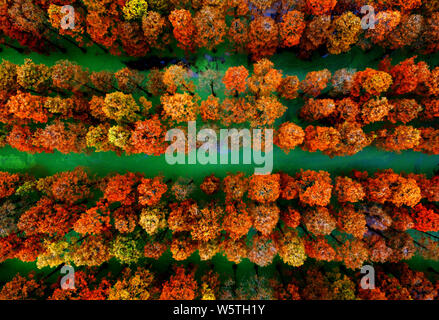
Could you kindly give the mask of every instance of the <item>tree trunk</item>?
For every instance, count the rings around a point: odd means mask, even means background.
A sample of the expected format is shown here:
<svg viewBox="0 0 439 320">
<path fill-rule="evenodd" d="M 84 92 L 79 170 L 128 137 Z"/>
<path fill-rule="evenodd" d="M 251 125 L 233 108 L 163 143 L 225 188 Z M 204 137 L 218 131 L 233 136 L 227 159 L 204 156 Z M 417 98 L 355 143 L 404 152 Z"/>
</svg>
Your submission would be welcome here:
<svg viewBox="0 0 439 320">
<path fill-rule="evenodd" d="M 212 95 L 215 97 L 217 96 L 215 92 L 214 93 L 214 89 L 213 82 L 211 82 L 210 85 Z"/>
</svg>

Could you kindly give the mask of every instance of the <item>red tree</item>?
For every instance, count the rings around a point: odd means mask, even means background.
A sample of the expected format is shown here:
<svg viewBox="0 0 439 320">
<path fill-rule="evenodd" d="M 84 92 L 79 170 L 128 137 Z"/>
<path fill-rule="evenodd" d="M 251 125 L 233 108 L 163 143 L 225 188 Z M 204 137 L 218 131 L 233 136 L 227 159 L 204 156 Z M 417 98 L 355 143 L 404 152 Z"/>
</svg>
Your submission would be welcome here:
<svg viewBox="0 0 439 320">
<path fill-rule="evenodd" d="M 168 189 L 167 185 L 163 181 L 163 177 L 155 177 L 152 179 L 143 178 L 137 188 L 139 195 L 139 204 L 146 206 L 152 206 L 158 204 L 163 195 L 165 194 Z"/>
<path fill-rule="evenodd" d="M 186 274 L 184 267 L 177 267 L 175 271 L 175 275 L 171 276 L 170 280 L 164 282 L 160 297 L 160 300 L 193 300 L 197 297 L 197 293 L 198 285 L 194 277 L 194 272 Z"/>
<path fill-rule="evenodd" d="M 174 36 L 178 42 L 178 46 L 184 50 L 193 51 L 195 48 L 195 40 L 196 30 L 194 22 L 192 17 L 190 11 L 183 9 L 175 10 L 170 13 L 169 18 L 173 28 L 173 32 Z"/>
</svg>

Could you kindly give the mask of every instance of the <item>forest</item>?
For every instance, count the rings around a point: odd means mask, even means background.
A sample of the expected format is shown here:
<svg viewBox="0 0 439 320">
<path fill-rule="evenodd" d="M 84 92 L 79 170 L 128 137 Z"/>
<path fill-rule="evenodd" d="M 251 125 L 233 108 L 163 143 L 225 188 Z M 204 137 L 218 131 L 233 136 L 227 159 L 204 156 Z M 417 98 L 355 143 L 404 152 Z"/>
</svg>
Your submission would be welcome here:
<svg viewBox="0 0 439 320">
<path fill-rule="evenodd" d="M 439 2 L 423 0 L 227 0 L 5 0 L 0 2 L 0 253 L 0 300 L 411 300 L 439 300 Z M 224 128 L 273 130 L 274 172 L 256 175 L 243 165 L 169 166 L 164 156 L 172 142 L 165 137 L 171 129 L 181 129 L 187 138 L 189 121 L 196 121 L 198 129 L 211 129 L 215 134 Z M 363 287 L 363 266 L 372 266 L 375 277 L 374 288 Z M 74 268 L 74 284 L 63 280 L 64 267 Z M 184 145 L 186 155 L 203 148 L 201 140 L 194 146 Z M 241 144 L 240 148 L 263 148 Z"/>
</svg>

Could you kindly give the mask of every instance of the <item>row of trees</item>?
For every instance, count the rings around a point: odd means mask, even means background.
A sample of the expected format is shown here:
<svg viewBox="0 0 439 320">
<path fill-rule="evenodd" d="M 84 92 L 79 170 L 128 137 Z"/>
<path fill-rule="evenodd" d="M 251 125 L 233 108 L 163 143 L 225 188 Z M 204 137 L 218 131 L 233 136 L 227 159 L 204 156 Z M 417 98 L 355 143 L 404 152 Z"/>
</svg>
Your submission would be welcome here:
<svg viewBox="0 0 439 320">
<path fill-rule="evenodd" d="M 391 169 L 369 175 L 365 172 L 353 171 L 352 176 L 339 176 L 333 181 L 327 171 L 302 171 L 293 176 L 283 173 L 245 177 L 244 173 L 229 174 L 222 180 L 212 175 L 203 180 L 200 189 L 208 196 L 197 202 L 193 197 L 197 188 L 192 180 L 180 179 L 165 182 L 162 177 L 146 178 L 141 174 L 131 173 L 112 175 L 102 178 L 91 177 L 80 168 L 38 179 L 28 175 L 1 173 L 0 255 L 2 260 L 17 258 L 23 261 L 37 261 L 37 267 L 57 266 L 62 263 L 91 266 L 98 266 L 113 258 L 127 264 L 136 263 L 142 258 L 158 259 L 168 249 L 176 261 L 185 260 L 197 250 L 201 260 L 209 260 L 218 253 L 225 255 L 230 262 L 239 263 L 246 258 L 260 266 L 268 266 L 278 254 L 284 263 L 297 267 L 303 265 L 308 257 L 321 261 L 341 261 L 349 269 L 359 269 L 365 261 L 380 262 L 408 260 L 417 253 L 429 259 L 438 260 L 436 236 L 430 232 L 439 232 L 439 214 L 436 204 L 439 198 L 438 175 L 430 179 L 423 175 L 394 173 Z"/>
<path fill-rule="evenodd" d="M 262 59 L 253 65 L 253 74 L 245 66 L 229 67 L 224 75 L 213 69 L 202 71 L 197 75 L 185 65 L 171 65 L 162 71 L 154 70 L 150 72 L 144 85 L 145 75 L 135 70 L 125 68 L 114 73 L 105 71 L 91 72 L 67 60 L 61 60 L 51 67 L 35 63 L 28 59 L 21 65 L 16 65 L 4 60 L 0 65 L 0 97 L 3 103 L 1 118 L 3 123 L 46 122 L 50 117 L 75 118 L 92 121 L 112 121 L 120 123 L 131 123 L 148 114 L 153 104 L 142 96 L 138 104 L 132 95 L 138 93 L 160 96 L 161 105 L 155 109 L 166 118 L 175 123 L 193 120 L 200 115 L 204 121 L 220 121 L 224 124 L 249 122 L 251 126 L 272 126 L 288 109 L 278 99 L 294 99 L 301 95 L 306 101 L 299 114 L 306 121 L 325 120 L 335 122 L 354 121 L 362 125 L 385 120 L 406 123 L 418 118 L 432 120 L 438 117 L 439 67 L 432 69 L 423 61 L 415 63 L 415 56 L 393 66 L 390 59 L 383 59 L 378 70 L 368 68 L 362 71 L 340 69 L 333 74 L 327 69 L 309 72 L 301 82 L 297 76 L 283 75 L 281 70 L 275 69 L 273 63 L 266 59 Z M 200 103 L 198 93 L 209 92 L 208 98 Z M 224 93 L 226 97 L 222 102 L 218 96 Z"/>
<path fill-rule="evenodd" d="M 395 152 L 399 152 L 407 150 L 412 150 L 429 154 L 438 154 L 438 138 L 439 130 L 429 127 L 424 127 L 416 128 L 412 126 L 395 126 L 385 129 L 365 133 L 359 124 L 352 122 L 344 122 L 334 127 L 328 126 L 307 126 L 304 131 L 298 126 L 292 123 L 287 122 L 282 124 L 276 134 L 275 139 L 275 143 L 287 153 L 299 145 L 303 150 L 311 152 L 320 151 L 330 156 L 348 156 L 353 155 L 361 151 L 366 147 L 370 145 L 374 145 L 382 150 Z"/>
<path fill-rule="evenodd" d="M 118 154 L 143 154 L 159 156 L 165 153 L 170 142 L 165 140 L 166 133 L 169 128 L 157 115 L 149 119 L 138 121 L 131 125 L 112 125 L 108 123 L 96 125 L 87 126 L 80 122 L 56 121 L 41 127 L 34 127 L 26 125 L 3 126 L 0 138 L 0 146 L 8 145 L 22 152 L 35 153 L 51 153 L 58 151 L 64 154 L 73 153 L 84 153 L 92 151 L 101 152 L 112 151 Z M 357 123 L 345 122 L 334 127 L 328 126 L 307 126 L 304 130 L 299 126 L 291 122 L 285 122 L 275 132 L 274 143 L 286 153 L 298 147 L 310 152 L 320 151 L 329 156 L 351 156 L 361 151 L 368 146 L 373 145 L 382 150 L 396 152 L 411 150 L 428 154 L 439 154 L 439 130 L 432 127 L 424 127 L 418 128 L 403 125 L 366 133 Z M 209 150 L 217 145 L 212 143 L 212 139 L 218 139 L 219 133 L 219 128 L 215 127 L 216 136 L 211 136 L 209 141 L 197 143 L 196 148 L 209 146 Z M 182 144 L 182 150 L 186 152 L 195 151 Z M 252 148 L 260 148 L 256 141 Z M 187 127 L 181 127 L 183 133 L 187 131 Z M 219 143 L 228 143 L 226 140 Z"/>
<path fill-rule="evenodd" d="M 312 84 L 310 89 L 315 93 L 303 106 L 300 114 L 302 118 L 309 121 L 326 119 L 333 122 L 356 121 L 362 124 L 367 124 L 379 121 L 388 120 L 393 123 L 399 122 L 407 123 L 419 117 L 428 120 L 434 120 L 438 115 L 438 106 L 435 97 L 435 75 L 439 69 L 430 70 L 427 64 L 422 61 L 415 63 L 416 57 L 412 57 L 392 66 L 390 59 L 386 58 L 381 62 L 378 70 L 368 68 L 363 71 L 358 71 L 343 69 L 336 71 L 333 75 L 331 81 L 333 86 L 330 95 L 342 95 L 348 97 L 335 101 L 331 96 L 324 99 L 315 99 L 321 92 L 315 89 Z M 317 83 L 314 79 L 325 79 L 320 87 L 325 88 L 330 79 L 330 75 L 325 71 L 310 72 L 302 83 L 309 79 L 310 83 Z"/>
<path fill-rule="evenodd" d="M 171 33 L 180 48 L 190 52 L 200 48 L 213 49 L 228 40 L 234 50 L 244 50 L 250 53 L 255 60 L 275 53 L 278 48 L 299 47 L 301 54 L 305 56 L 324 45 L 331 54 L 347 52 L 355 43 L 364 49 L 377 45 L 394 49 L 409 46 L 426 53 L 436 52 L 439 35 L 437 31 L 438 7 L 435 2 L 418 0 L 402 1 L 388 1 L 302 0 L 298 1 L 282 0 L 239 0 L 217 1 L 204 0 L 190 1 L 137 0 L 99 1 L 57 1 L 50 3 L 46 1 L 10 0 L 3 2 L 0 7 L 1 14 L 0 25 L 3 41 L 10 45 L 6 37 L 16 39 L 20 44 L 42 53 L 48 47 L 63 49 L 54 40 L 56 36 L 82 47 L 94 44 L 114 54 L 124 53 L 130 56 L 144 56 L 152 49 L 164 49 L 171 43 Z M 371 5 L 377 14 L 369 17 L 366 28 L 362 22 L 361 8 L 365 5 Z M 70 18 L 74 23 L 74 27 L 65 27 L 65 14 L 61 9 L 66 3 L 75 9 Z"/>
<path fill-rule="evenodd" d="M 367 124 L 385 120 L 406 123 L 415 119 L 434 120 L 438 117 L 437 83 L 438 67 L 431 71 L 424 62 L 415 63 L 413 57 L 392 67 L 389 60 L 382 61 L 380 70 L 367 69 L 359 72 L 349 72 L 343 69 L 332 74 L 327 70 L 311 72 L 300 82 L 296 76 L 284 76 L 269 60 L 263 59 L 253 65 L 253 75 L 243 66 L 229 68 L 222 77 L 217 71 L 207 70 L 200 75 L 198 85 L 194 84 L 192 71 L 182 65 L 172 65 L 163 71 L 155 70 L 149 74 L 146 87 L 153 95 L 160 95 L 160 105 L 153 107 L 152 102 L 142 96 L 137 102 L 133 95 L 137 91 L 145 90 L 142 84 L 144 78 L 141 73 L 125 68 L 113 74 L 105 71 L 90 73 L 77 65 L 64 60 L 57 63 L 51 68 L 36 64 L 29 60 L 18 66 L 5 61 L 0 65 L 0 74 L 3 102 L 0 114 L 0 119 L 5 125 L 2 131 L 2 143 L 26 152 L 83 152 L 92 147 L 97 151 L 110 151 L 159 155 L 166 150 L 165 134 L 167 130 L 181 123 L 201 118 L 217 131 L 219 124 L 258 127 L 273 127 L 287 110 L 279 98 L 295 99 L 301 93 L 306 101 L 299 114 L 304 120 L 329 122 L 332 126 L 307 126 L 304 131 L 300 126 L 290 122 L 283 123 L 276 132 L 275 143 L 287 152 L 297 146 L 312 152 L 321 151 L 331 156 L 353 155 L 372 143 L 386 151 L 414 150 L 437 155 L 439 148 L 438 130 L 431 127 L 416 128 L 412 126 L 400 125 L 366 133 L 361 127 Z M 206 90 L 211 94 L 202 103 L 195 90 Z M 75 92 L 71 97 L 65 94 L 51 95 L 50 90 L 64 90 Z M 227 95 L 222 101 L 218 96 L 223 84 Z M 330 88 L 329 96 L 323 97 L 321 93 Z M 389 99 L 381 95 L 390 89 Z"/>
<path fill-rule="evenodd" d="M 0 88 L 3 95 L 10 95 L 20 91 L 30 92 L 35 94 L 44 95 L 58 94 L 64 97 L 72 94 L 79 93 L 86 95 L 94 95 L 101 96 L 111 92 L 118 91 L 126 93 L 132 93 L 141 90 L 146 91 L 142 83 L 145 78 L 143 74 L 135 70 L 128 68 L 121 69 L 116 72 L 105 71 L 91 72 L 88 69 L 68 60 L 59 60 L 51 67 L 33 62 L 31 58 L 26 58 L 23 64 L 16 65 L 4 59 L 0 65 Z"/>
<path fill-rule="evenodd" d="M 327 99 L 308 99 L 300 110 L 300 117 L 307 121 L 324 121 L 334 123 L 341 123 L 347 121 L 354 122 L 361 126 L 376 122 L 387 121 L 394 123 L 401 122 L 405 124 L 417 119 L 434 120 L 438 115 L 439 99 L 424 100 L 421 105 L 414 99 L 405 98 L 388 100 L 385 96 L 381 98 L 373 98 L 363 103 L 356 103 L 352 98 L 347 98 L 339 100 Z"/>
<path fill-rule="evenodd" d="M 286 99 L 295 99 L 300 93 L 307 97 L 316 98 L 323 92 L 335 97 L 350 96 L 354 99 L 363 102 L 370 98 L 384 94 L 392 96 L 409 94 L 426 98 L 438 96 L 438 81 L 439 67 L 432 68 L 424 61 L 418 60 L 416 55 L 392 66 L 392 61 L 387 55 L 380 63 L 377 70 L 369 68 L 362 71 L 351 69 L 340 69 L 332 74 L 328 69 L 309 72 L 301 82 L 295 75 L 283 75 L 282 70 L 275 69 L 273 63 L 267 59 L 262 59 L 253 64 L 253 73 L 244 66 L 231 67 L 223 74 L 213 68 L 202 70 L 197 74 L 187 66 L 182 64 L 172 65 L 161 71 L 154 69 L 148 75 L 146 84 L 143 84 L 145 76 L 136 70 L 124 68 L 116 72 L 102 71 L 91 71 L 69 60 L 59 60 L 51 67 L 35 63 L 30 59 L 25 59 L 23 64 L 17 65 L 5 60 L 0 64 L 0 90 L 10 94 L 18 90 L 34 92 L 41 94 L 51 92 L 64 94 L 79 92 L 101 95 L 115 91 L 131 93 L 141 90 L 150 95 L 158 95 L 200 91 L 206 91 L 215 96 L 222 93 L 224 85 L 228 95 L 236 96 L 246 94 L 258 97 L 274 94 Z M 193 82 L 198 78 L 198 86 Z"/>
<path fill-rule="evenodd" d="M 148 267 L 125 268 L 117 275 L 111 273 L 102 275 L 102 270 L 88 268 L 75 272 L 75 289 L 61 289 L 58 283 L 54 284 L 40 275 L 30 274 L 22 276 L 18 274 L 3 286 L 0 292 L 0 300 L 23 300 L 38 299 L 61 300 L 190 300 L 198 299 L 205 300 L 313 300 L 435 300 L 439 298 L 439 281 L 429 278 L 430 274 L 414 270 L 404 263 L 397 264 L 375 265 L 376 276 L 374 289 L 364 289 L 361 285 L 361 273 L 351 274 L 337 268 L 323 268 L 318 265 L 307 265 L 294 272 L 278 264 L 277 272 L 271 277 L 260 275 L 257 267 L 254 273 L 237 280 L 235 268 L 233 274 L 220 278 L 220 274 L 211 270 L 200 276 L 195 267 L 173 266 L 172 274 L 163 274 L 151 271 Z"/>
</svg>

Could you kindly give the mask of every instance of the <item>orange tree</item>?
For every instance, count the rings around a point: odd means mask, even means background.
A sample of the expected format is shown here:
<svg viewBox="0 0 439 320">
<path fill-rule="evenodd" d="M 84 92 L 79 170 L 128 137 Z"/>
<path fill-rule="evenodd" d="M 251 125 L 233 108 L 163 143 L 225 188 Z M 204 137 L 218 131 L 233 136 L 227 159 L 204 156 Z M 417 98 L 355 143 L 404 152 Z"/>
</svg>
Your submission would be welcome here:
<svg viewBox="0 0 439 320">
<path fill-rule="evenodd" d="M 362 30 L 361 27 L 361 19 L 352 13 L 348 11 L 333 21 L 331 26 L 331 30 L 327 44 L 329 53 L 334 54 L 338 54 L 346 52 L 350 50 L 351 45 L 355 44 L 358 40 L 360 34 Z"/>
<path fill-rule="evenodd" d="M 210 50 L 214 49 L 217 46 L 224 41 L 223 39 L 226 33 L 227 28 L 225 18 L 223 12 L 219 8 L 211 6 L 203 6 L 195 15 L 194 19 L 194 23 L 196 30 L 196 35 L 195 40 L 199 48 L 206 48 Z"/>
<path fill-rule="evenodd" d="M 194 277 L 194 272 L 187 273 L 183 267 L 175 267 L 175 274 L 171 276 L 169 280 L 164 282 L 163 287 L 161 291 L 160 298 L 162 300 L 193 300 L 197 297 L 198 293 L 197 294 L 198 285 Z"/>
<path fill-rule="evenodd" d="M 310 14 L 318 16 L 319 15 L 330 14 L 332 10 L 333 10 L 337 3 L 337 0 L 320 0 L 322 1 L 316 0 L 305 0 L 305 5 L 306 9 Z"/>
<path fill-rule="evenodd" d="M 279 34 L 281 41 L 281 45 L 285 47 L 291 47 L 299 44 L 303 31 L 305 30 L 306 24 L 304 16 L 304 13 L 296 10 L 290 10 L 286 14 L 282 16 L 282 21 L 279 26 Z"/>
<path fill-rule="evenodd" d="M 132 153 L 145 153 L 149 155 L 158 155 L 163 154 L 166 150 L 167 146 L 165 140 L 166 129 L 165 127 L 158 117 L 158 114 L 149 119 L 135 122 L 134 130 L 132 132 L 130 139 L 130 143 L 132 147 Z"/>
<path fill-rule="evenodd" d="M 259 202 L 264 203 L 272 202 L 276 201 L 279 197 L 280 193 L 280 178 L 279 174 L 272 174 L 270 175 L 254 175 L 250 178 L 249 182 L 248 197 Z"/>
<path fill-rule="evenodd" d="M 305 171 L 302 171 L 296 176 L 299 194 L 299 198 L 302 203 L 312 206 L 325 206 L 329 204 L 331 198 L 332 190 L 332 181 L 328 172 L 322 171 L 316 171 L 309 170 Z"/>
<path fill-rule="evenodd" d="M 192 121 L 196 120 L 199 109 L 197 102 L 198 97 L 189 94 L 185 92 L 184 94 L 176 93 L 173 95 L 163 95 L 161 98 L 161 102 L 163 105 L 163 113 L 165 117 L 175 122 L 183 122 Z"/>
<path fill-rule="evenodd" d="M 168 18 L 172 25 L 173 29 L 173 33 L 175 38 L 178 42 L 178 46 L 182 49 L 188 51 L 192 51 L 195 49 L 196 33 L 196 27 L 191 14 L 190 11 L 183 9 L 174 9 L 170 14 Z"/>
<path fill-rule="evenodd" d="M 143 178 L 137 188 L 139 195 L 139 204 L 146 206 L 152 206 L 158 204 L 160 200 L 167 190 L 167 186 L 162 180 L 164 179 L 161 177 L 154 177 L 153 179 L 149 179 Z"/>
<path fill-rule="evenodd" d="M 371 95 L 378 96 L 385 92 L 389 89 L 393 82 L 391 75 L 383 71 L 378 71 L 367 67 L 364 71 L 360 71 L 354 74 L 353 86 L 351 91 L 351 95 L 355 97 L 359 97 L 365 94 L 364 99 L 365 99 Z"/>
<path fill-rule="evenodd" d="M 223 82 L 227 90 L 232 94 L 236 94 L 242 93 L 246 91 L 247 79 L 249 73 L 247 69 L 243 66 L 236 67 L 231 67 L 226 70 L 223 80 Z"/>
<path fill-rule="evenodd" d="M 279 34 L 278 25 L 272 18 L 263 16 L 256 16 L 254 20 L 252 20 L 249 26 L 247 49 L 252 56 L 253 60 L 256 61 L 265 56 L 269 56 L 274 54 L 277 48 L 279 43 L 278 34 Z"/>
<path fill-rule="evenodd" d="M 290 150 L 294 149 L 297 146 L 302 144 L 304 140 L 305 136 L 303 129 L 299 126 L 291 122 L 283 122 L 276 132 L 274 138 L 274 143 L 281 148 L 284 152 L 288 154 Z"/>
</svg>

